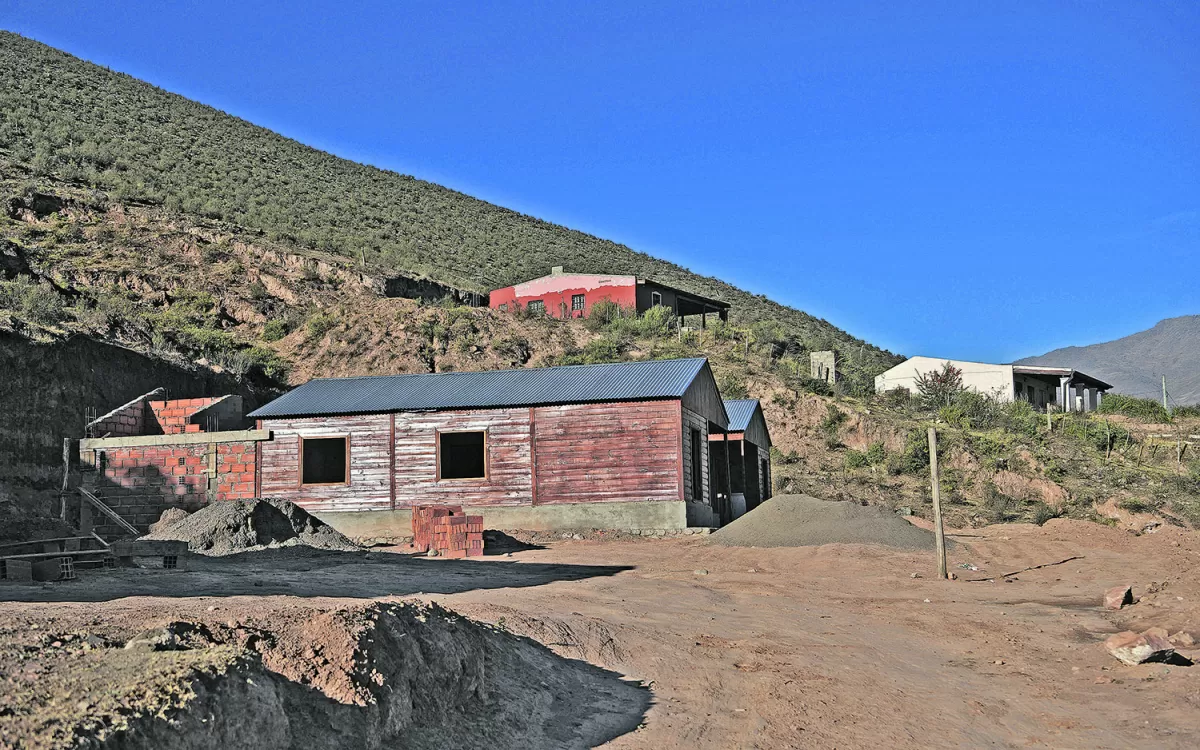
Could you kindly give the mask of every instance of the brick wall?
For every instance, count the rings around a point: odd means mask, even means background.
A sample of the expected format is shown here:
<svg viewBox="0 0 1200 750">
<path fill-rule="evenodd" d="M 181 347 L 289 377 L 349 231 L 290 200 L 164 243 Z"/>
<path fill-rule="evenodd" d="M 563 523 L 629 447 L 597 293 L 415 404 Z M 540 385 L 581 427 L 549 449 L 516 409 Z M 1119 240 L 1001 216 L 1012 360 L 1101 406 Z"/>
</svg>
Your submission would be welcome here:
<svg viewBox="0 0 1200 750">
<path fill-rule="evenodd" d="M 189 424 L 189 418 L 197 412 L 217 402 L 220 398 L 191 398 L 193 399 L 152 400 L 148 402 L 162 434 L 181 434 L 187 432 L 200 432 L 203 426 L 198 424 Z"/>
<path fill-rule="evenodd" d="M 194 512 L 214 500 L 246 499 L 255 497 L 256 442 L 248 441 L 109 448 L 84 454 L 84 461 L 96 467 L 96 494 L 136 527 L 144 529 L 158 518 L 165 509 L 175 507 Z M 100 534 L 117 530 L 103 527 L 103 516 L 96 518 Z"/>
<path fill-rule="evenodd" d="M 129 436 L 143 434 L 145 421 L 145 401 L 137 400 L 107 414 L 89 425 L 91 434 L 98 436 Z"/>
</svg>

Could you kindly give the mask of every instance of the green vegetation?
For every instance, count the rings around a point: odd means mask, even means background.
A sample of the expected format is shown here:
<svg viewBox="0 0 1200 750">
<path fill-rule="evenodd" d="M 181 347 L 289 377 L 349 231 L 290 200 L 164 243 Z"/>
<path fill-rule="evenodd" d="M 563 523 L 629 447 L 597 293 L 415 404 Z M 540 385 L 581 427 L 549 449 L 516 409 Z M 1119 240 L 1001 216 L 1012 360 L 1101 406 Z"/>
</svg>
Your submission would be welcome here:
<svg viewBox="0 0 1200 750">
<path fill-rule="evenodd" d="M 54 326 L 63 321 L 67 314 L 64 304 L 57 290 L 46 281 L 36 282 L 27 276 L 21 275 L 10 281 L 0 281 L 0 309 L 12 310 L 22 319 L 40 326 Z"/>
<path fill-rule="evenodd" d="M 1142 398 L 1113 393 L 1104 394 L 1098 411 L 1103 414 L 1119 414 L 1151 422 L 1165 423 L 1170 421 L 1171 417 L 1161 403 L 1152 399 Z"/>
<path fill-rule="evenodd" d="M 104 69 L 8 32 L 0 32 L 0 139 L 0 153 L 40 175 L 51 175 L 110 192 L 117 201 L 132 199 L 160 203 L 173 211 L 229 221 L 263 232 L 268 239 L 365 261 L 372 268 L 426 277 L 464 290 L 483 291 L 545 274 L 552 265 L 565 265 L 570 271 L 636 274 L 733 304 L 733 325 L 752 329 L 751 345 L 772 349 L 774 358 L 804 359 L 809 351 L 835 349 L 850 392 L 869 393 L 874 375 L 900 360 L 812 316 L 620 245 L 510 211 L 421 180 L 340 159 L 121 74 Z M 652 318 L 642 326 L 653 327 L 663 320 Z M 51 236 L 45 246 L 62 240 Z M 715 337 L 727 334 L 719 325 Z M 205 251 L 219 256 L 220 247 Z"/>
<path fill-rule="evenodd" d="M 859 451 L 852 449 L 847 450 L 844 457 L 844 464 L 847 469 L 854 469 L 880 465 L 886 462 L 887 456 L 886 449 L 882 442 L 873 442 L 865 451 Z"/>
<path fill-rule="evenodd" d="M 1172 418 L 1200 418 L 1200 405 L 1186 405 L 1172 408 Z M 1105 396 L 1106 399 L 1111 396 Z"/>
</svg>

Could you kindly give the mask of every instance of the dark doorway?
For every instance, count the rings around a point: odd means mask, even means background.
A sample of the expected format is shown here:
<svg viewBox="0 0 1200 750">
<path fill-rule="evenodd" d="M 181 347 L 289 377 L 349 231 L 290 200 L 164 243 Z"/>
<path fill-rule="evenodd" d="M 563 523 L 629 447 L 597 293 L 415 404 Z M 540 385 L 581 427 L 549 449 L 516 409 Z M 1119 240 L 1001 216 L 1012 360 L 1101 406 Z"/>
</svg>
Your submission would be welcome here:
<svg viewBox="0 0 1200 750">
<path fill-rule="evenodd" d="M 692 489 L 692 500 L 699 502 L 707 502 L 703 491 L 702 478 L 702 457 L 701 434 L 698 429 L 692 428 L 690 432 L 691 440 L 691 467 Z"/>
</svg>

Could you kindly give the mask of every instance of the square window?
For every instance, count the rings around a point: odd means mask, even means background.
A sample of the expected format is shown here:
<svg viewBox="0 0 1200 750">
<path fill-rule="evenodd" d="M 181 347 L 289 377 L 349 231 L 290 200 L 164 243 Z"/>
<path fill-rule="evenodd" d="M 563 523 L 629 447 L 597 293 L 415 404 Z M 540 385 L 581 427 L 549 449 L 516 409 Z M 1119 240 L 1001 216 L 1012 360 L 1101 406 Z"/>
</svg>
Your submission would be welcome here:
<svg viewBox="0 0 1200 750">
<path fill-rule="evenodd" d="M 185 464 L 185 457 L 179 457 L 178 460 L 178 465 L 180 466 L 184 466 Z"/>
<path fill-rule="evenodd" d="M 585 307 L 585 295 L 581 294 L 576 294 L 572 296 L 571 307 L 572 311 L 583 311 Z"/>
<path fill-rule="evenodd" d="M 348 484 L 348 437 L 334 437 L 301 438 L 301 483 L 307 485 Z"/>
<path fill-rule="evenodd" d="M 528 312 L 545 314 L 545 305 L 543 300 L 532 300 L 527 305 Z"/>
<path fill-rule="evenodd" d="M 660 306 L 662 303 L 662 297 L 661 293 L 657 292 L 651 292 L 651 306 Z"/>
<path fill-rule="evenodd" d="M 438 432 L 438 454 L 439 458 L 438 473 L 438 480 L 458 479 L 487 478 L 486 445 L 486 433 L 481 430 L 471 432 Z"/>
</svg>

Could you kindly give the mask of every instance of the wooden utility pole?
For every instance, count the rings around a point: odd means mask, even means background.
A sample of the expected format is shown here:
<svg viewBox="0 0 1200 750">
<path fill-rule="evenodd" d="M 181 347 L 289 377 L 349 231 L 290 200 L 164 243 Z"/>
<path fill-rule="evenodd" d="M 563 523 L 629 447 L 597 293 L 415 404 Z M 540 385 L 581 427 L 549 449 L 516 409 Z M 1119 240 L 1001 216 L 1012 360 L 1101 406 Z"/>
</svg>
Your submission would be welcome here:
<svg viewBox="0 0 1200 750">
<path fill-rule="evenodd" d="M 938 578 L 944 580 L 948 578 L 946 550 L 944 531 L 940 500 L 940 484 L 937 453 L 937 435 L 934 427 L 928 427 L 928 434 L 932 489 L 932 496 L 934 519 L 935 542 L 937 556 Z"/>
</svg>

